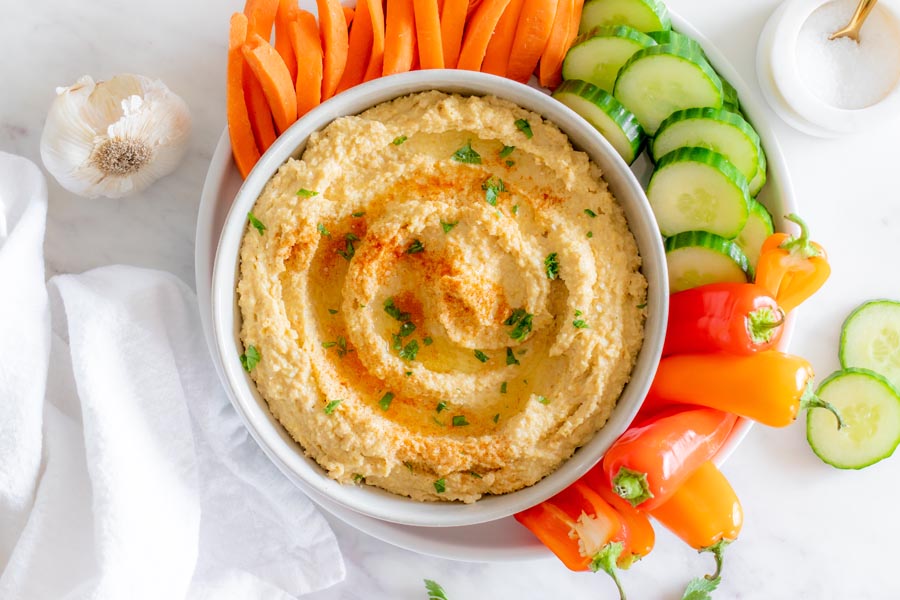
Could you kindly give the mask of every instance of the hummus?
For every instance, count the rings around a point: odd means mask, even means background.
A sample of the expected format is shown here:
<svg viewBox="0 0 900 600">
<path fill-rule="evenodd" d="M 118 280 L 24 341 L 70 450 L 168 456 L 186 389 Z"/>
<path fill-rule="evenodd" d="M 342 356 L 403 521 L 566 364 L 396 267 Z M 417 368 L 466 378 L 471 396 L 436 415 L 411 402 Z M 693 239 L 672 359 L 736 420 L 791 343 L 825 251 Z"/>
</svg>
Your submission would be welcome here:
<svg viewBox="0 0 900 600">
<path fill-rule="evenodd" d="M 357 116 L 339 118 L 310 138 L 300 160 L 289 160 L 269 182 L 255 205 L 242 245 L 238 291 L 244 346 L 257 360 L 246 365 L 273 414 L 308 454 L 339 482 L 369 484 L 419 500 L 476 500 L 484 494 L 506 494 L 537 482 L 559 466 L 604 425 L 630 374 L 642 343 L 646 289 L 639 253 L 620 206 L 609 192 L 599 170 L 556 126 L 509 102 L 491 97 L 468 97 L 428 91 L 381 104 Z"/>
</svg>

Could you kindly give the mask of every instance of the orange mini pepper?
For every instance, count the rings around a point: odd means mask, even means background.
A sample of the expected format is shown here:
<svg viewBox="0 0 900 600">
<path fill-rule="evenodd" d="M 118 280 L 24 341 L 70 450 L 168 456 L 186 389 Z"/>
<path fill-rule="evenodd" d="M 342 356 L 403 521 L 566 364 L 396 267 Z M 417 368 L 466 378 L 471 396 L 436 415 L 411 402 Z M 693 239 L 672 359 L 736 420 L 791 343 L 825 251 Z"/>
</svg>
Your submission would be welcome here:
<svg viewBox="0 0 900 600">
<path fill-rule="evenodd" d="M 785 217 L 800 226 L 801 234 L 797 237 L 782 233 L 772 234 L 763 244 L 756 269 L 755 283 L 769 291 L 775 298 L 778 304 L 786 314 L 795 308 L 821 288 L 829 276 L 831 271 L 824 248 L 809 239 L 809 231 L 805 222 L 796 215 L 790 214 Z"/>
<path fill-rule="evenodd" d="M 655 533 L 647 515 L 633 506 L 626 500 L 617 495 L 603 480 L 602 470 L 594 469 L 584 479 L 591 482 L 592 488 L 617 511 L 622 521 L 621 541 L 625 544 L 622 553 L 619 557 L 617 563 L 620 569 L 628 569 L 635 562 L 648 555 L 652 550 L 655 544 Z"/>
</svg>

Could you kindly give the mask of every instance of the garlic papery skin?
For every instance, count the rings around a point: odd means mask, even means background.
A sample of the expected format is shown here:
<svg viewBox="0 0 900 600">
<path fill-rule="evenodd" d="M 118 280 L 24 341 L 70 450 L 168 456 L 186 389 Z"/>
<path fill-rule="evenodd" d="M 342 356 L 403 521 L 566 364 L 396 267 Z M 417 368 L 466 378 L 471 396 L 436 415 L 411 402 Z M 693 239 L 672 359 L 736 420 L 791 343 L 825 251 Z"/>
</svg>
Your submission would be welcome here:
<svg viewBox="0 0 900 600">
<path fill-rule="evenodd" d="M 88 76 L 83 76 L 72 86 L 57 89 L 57 94 L 46 119 L 40 146 L 44 166 L 64 188 L 78 195 L 93 198 L 101 196 L 119 198 L 142 190 L 177 167 L 185 153 L 191 127 L 190 113 L 185 102 L 160 81 L 137 75 L 123 74 L 98 83 Z"/>
</svg>

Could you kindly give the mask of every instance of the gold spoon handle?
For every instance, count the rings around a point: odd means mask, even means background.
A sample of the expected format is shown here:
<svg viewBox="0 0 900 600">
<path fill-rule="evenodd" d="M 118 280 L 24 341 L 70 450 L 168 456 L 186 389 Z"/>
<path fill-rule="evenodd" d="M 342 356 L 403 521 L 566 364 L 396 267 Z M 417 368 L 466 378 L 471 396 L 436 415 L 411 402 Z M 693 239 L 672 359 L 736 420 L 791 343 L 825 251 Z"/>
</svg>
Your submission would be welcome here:
<svg viewBox="0 0 900 600">
<path fill-rule="evenodd" d="M 832 34 L 829 38 L 833 40 L 837 37 L 850 37 L 858 41 L 858 34 L 864 22 L 876 4 L 878 0 L 860 0 L 853 15 L 847 25 L 840 30 Z"/>
</svg>

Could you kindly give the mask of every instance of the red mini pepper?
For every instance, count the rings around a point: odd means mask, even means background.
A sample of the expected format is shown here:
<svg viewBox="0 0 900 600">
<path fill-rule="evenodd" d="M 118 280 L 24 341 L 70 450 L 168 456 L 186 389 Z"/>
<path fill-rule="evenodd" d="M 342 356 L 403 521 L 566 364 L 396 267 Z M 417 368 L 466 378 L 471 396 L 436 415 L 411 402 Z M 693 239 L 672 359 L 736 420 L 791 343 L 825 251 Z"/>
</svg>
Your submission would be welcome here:
<svg viewBox="0 0 900 600">
<path fill-rule="evenodd" d="M 642 510 L 652 510 L 668 500 L 685 480 L 703 463 L 709 460 L 720 448 L 731 431 L 736 419 L 734 415 L 708 408 L 696 408 L 665 416 L 628 430 L 610 447 L 603 459 L 602 467 L 608 482 L 617 494 Z"/>
<path fill-rule="evenodd" d="M 775 346 L 781 338 L 784 321 L 784 312 L 765 288 L 751 283 L 713 283 L 675 293 L 670 297 L 668 326 L 662 356 L 676 354 L 714 352 L 719 351 L 737 354 L 749 354 Z"/>
<path fill-rule="evenodd" d="M 800 226 L 801 232 L 799 238 L 782 233 L 773 234 L 763 244 L 757 266 L 755 282 L 770 292 L 785 312 L 790 312 L 818 290 L 828 278 L 831 271 L 824 248 L 815 242 L 810 241 L 808 228 L 805 222 L 796 215 L 792 214 L 785 217 Z"/>
</svg>

